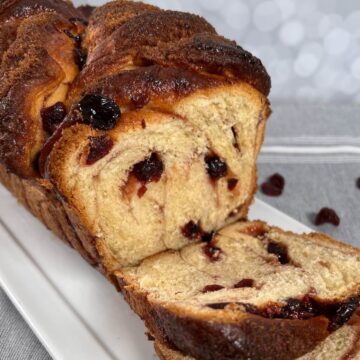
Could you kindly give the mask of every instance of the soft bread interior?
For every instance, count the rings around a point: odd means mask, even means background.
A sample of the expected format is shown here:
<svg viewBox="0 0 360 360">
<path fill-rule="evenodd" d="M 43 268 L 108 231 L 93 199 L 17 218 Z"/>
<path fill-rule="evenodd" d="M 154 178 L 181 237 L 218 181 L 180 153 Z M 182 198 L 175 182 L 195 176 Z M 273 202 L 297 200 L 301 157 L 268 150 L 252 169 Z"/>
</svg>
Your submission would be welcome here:
<svg viewBox="0 0 360 360">
<path fill-rule="evenodd" d="M 261 308 L 270 304 L 286 305 L 289 299 L 303 299 L 307 297 L 315 299 L 323 304 L 341 302 L 352 296 L 360 296 L 360 258 L 358 252 L 338 243 L 326 239 L 309 236 L 301 236 L 283 232 L 277 229 L 268 228 L 259 235 L 254 236 L 254 223 L 237 223 L 226 228 L 218 234 L 210 245 L 219 250 L 214 259 L 209 256 L 209 244 L 196 244 L 190 245 L 177 252 L 170 251 L 145 260 L 139 267 L 129 268 L 123 272 L 128 283 L 134 283 L 154 301 L 175 303 L 185 307 L 194 306 L 207 309 L 208 305 L 233 303 L 251 305 Z M 287 255 L 287 261 L 280 260 L 269 243 L 279 245 Z"/>
<path fill-rule="evenodd" d="M 97 239 L 103 256 L 107 259 L 109 268 L 114 269 L 128 265 L 135 265 L 145 258 L 167 249 L 178 249 L 222 227 L 226 222 L 246 215 L 256 184 L 255 162 L 263 135 L 268 106 L 261 96 L 246 84 L 200 91 L 176 103 L 171 113 L 160 112 L 155 109 L 125 112 L 117 127 L 108 134 L 114 145 L 107 155 L 90 165 L 86 165 L 86 157 L 89 151 L 89 136 L 100 136 L 97 132 L 89 129 L 82 135 L 76 134 L 62 137 L 51 155 L 50 172 L 58 183 L 61 191 L 72 203 Z M 144 184 L 132 175 L 135 165 L 149 158 L 155 153 L 161 161 L 164 169 L 159 179 Z M 227 165 L 227 173 L 219 179 L 210 178 L 205 160 L 207 155 L 215 155 Z M 198 235 L 184 236 L 184 228 L 190 221 L 199 227 Z M 235 180 L 235 186 L 229 186 L 229 179 Z"/>
</svg>

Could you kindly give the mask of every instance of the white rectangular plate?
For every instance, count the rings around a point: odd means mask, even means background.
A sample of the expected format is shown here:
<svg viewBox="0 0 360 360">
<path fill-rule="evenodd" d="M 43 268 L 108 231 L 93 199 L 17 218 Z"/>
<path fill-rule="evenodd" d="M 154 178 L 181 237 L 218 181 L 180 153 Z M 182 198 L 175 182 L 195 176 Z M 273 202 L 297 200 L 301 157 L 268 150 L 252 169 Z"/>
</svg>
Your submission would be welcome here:
<svg viewBox="0 0 360 360">
<path fill-rule="evenodd" d="M 148 360 L 156 358 L 152 345 L 146 338 L 144 325 L 131 311 L 120 295 L 114 289 L 98 272 L 89 266 L 71 249 L 58 240 L 37 220 L 16 202 L 15 198 L 0 185 L 0 284 L 54 359 L 59 360 L 76 360 L 80 359 L 95 360 L 121 359 L 128 360 Z M 251 219 L 261 219 L 285 229 L 300 232 L 306 232 L 310 229 L 261 201 L 257 200 L 251 210 Z"/>
</svg>

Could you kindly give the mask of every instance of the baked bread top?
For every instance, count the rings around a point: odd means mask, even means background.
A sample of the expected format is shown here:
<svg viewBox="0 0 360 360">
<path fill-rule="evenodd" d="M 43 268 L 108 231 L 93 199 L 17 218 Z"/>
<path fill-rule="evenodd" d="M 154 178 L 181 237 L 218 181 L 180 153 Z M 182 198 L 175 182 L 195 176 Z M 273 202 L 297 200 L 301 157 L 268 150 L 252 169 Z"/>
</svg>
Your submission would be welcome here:
<svg viewBox="0 0 360 360">
<path fill-rule="evenodd" d="M 93 91 L 117 92 L 118 86 L 127 87 L 132 78 L 149 77 L 153 80 L 153 88 L 159 97 L 175 88 L 180 97 L 186 96 L 190 90 L 211 87 L 214 82 L 233 82 L 248 83 L 266 97 L 270 88 L 270 79 L 260 61 L 234 43 L 218 36 L 212 26 L 198 16 L 177 12 L 161 10 L 153 6 L 131 1 L 114 1 L 94 10 L 90 7 L 75 9 L 70 2 L 61 0 L 7 0 L 0 4 L 0 58 L 2 62 L 0 72 L 3 84 L 0 93 L 2 103 L 0 149 L 0 159 L 8 169 L 24 178 L 38 176 L 36 161 L 41 147 L 49 135 L 48 126 L 43 129 L 41 111 L 45 110 L 56 118 L 56 126 L 60 121 L 60 114 L 64 114 L 87 93 Z M 139 89 L 127 93 L 137 107 L 147 102 L 146 89 L 142 90 L 142 84 L 138 82 Z M 123 77 L 118 74 L 133 69 L 139 70 Z M 71 84 L 71 90 L 68 95 L 68 88 Z"/>
<path fill-rule="evenodd" d="M 3 1 L 0 6 L 0 106 L 0 158 L 9 170 L 24 177 L 35 176 L 37 172 L 36 160 L 41 147 L 48 136 L 41 118 L 41 110 L 64 100 L 67 94 L 67 88 L 77 75 L 79 70 L 74 52 L 77 47 L 76 40 L 84 28 L 83 22 L 76 20 L 82 15 L 68 2 L 58 0 L 28 1 L 21 1 Z"/>
</svg>

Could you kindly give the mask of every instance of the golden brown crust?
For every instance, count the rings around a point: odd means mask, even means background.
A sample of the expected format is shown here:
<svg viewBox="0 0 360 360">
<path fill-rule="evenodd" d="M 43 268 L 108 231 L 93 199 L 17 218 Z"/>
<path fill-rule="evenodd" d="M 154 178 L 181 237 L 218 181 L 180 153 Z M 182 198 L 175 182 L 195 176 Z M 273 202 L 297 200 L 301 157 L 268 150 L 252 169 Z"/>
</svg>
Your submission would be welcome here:
<svg viewBox="0 0 360 360">
<path fill-rule="evenodd" d="M 321 316 L 306 320 L 267 319 L 251 314 L 241 314 L 235 318 L 224 310 L 210 310 L 205 313 L 197 310 L 189 311 L 180 306 L 153 302 L 149 298 L 148 294 L 142 292 L 136 285 L 128 283 L 124 278 L 118 277 L 118 283 L 125 298 L 132 308 L 145 322 L 152 335 L 159 341 L 169 347 L 200 360 L 227 359 L 245 360 L 250 358 L 256 360 L 278 359 L 283 360 L 294 359 L 310 351 L 329 335 L 328 328 L 329 321 Z"/>
<path fill-rule="evenodd" d="M 132 110 L 141 108 L 147 105 L 154 107 L 161 107 L 162 109 L 171 108 L 174 101 L 189 95 L 194 92 L 201 89 L 208 89 L 231 83 L 231 81 L 208 77 L 182 68 L 164 67 L 157 65 L 143 67 L 133 70 L 125 71 L 115 75 L 103 78 L 94 84 L 85 85 L 77 97 L 90 93 L 102 94 L 115 100 L 119 106 Z M 76 98 L 72 93 L 72 99 Z"/>
<path fill-rule="evenodd" d="M 72 223 L 56 193 L 51 183 L 46 180 L 29 180 L 23 179 L 8 171 L 4 166 L 0 165 L 0 182 L 13 194 L 14 194 L 21 204 L 26 208 L 36 217 L 51 231 L 59 238 L 72 247 L 88 262 L 92 265 L 97 266 L 97 261 L 86 250 L 80 238 L 81 233 L 81 229 Z"/>
<path fill-rule="evenodd" d="M 62 15 L 67 18 L 79 15 L 79 13 L 74 7 L 70 1 L 66 0 L 2 0 L 0 7 L 0 21 L 7 20 L 11 18 L 21 18 L 30 16 L 41 12 L 56 12 Z"/>
<path fill-rule="evenodd" d="M 23 19 L 24 19 L 37 14 L 47 12 L 55 12 L 61 15 L 66 19 L 73 17 L 78 17 L 83 15 L 80 12 L 74 8 L 71 2 L 60 0 L 3 0 L 0 5 L 0 64 L 4 53 L 16 38 L 17 30 Z"/>
<path fill-rule="evenodd" d="M 70 31 L 78 31 L 77 26 L 65 20 L 60 16 L 54 13 L 40 13 L 22 21 L 18 29 L 16 39 L 4 55 L 0 70 L 1 81 L 0 86 L 0 156 L 3 163 L 14 172 L 22 176 L 33 176 L 37 174 L 34 164 L 37 154 L 45 139 L 45 135 L 40 117 L 40 111 L 45 101 L 55 90 L 69 79 L 74 78 L 78 71 L 73 55 L 74 41 L 63 32 Z"/>
<path fill-rule="evenodd" d="M 208 32 L 197 34 L 189 39 L 183 39 L 175 44 L 165 45 L 161 45 L 156 48 L 146 48 L 137 56 L 144 62 L 149 63 L 154 62 L 166 66 L 179 66 L 192 69 L 199 72 L 220 75 L 244 81 L 251 85 L 266 96 L 270 93 L 270 79 L 261 63 L 259 59 L 255 58 L 251 54 L 235 44 L 235 43 L 224 38 Z"/>
<path fill-rule="evenodd" d="M 103 41 L 109 36 L 118 28 L 131 18 L 149 12 L 153 12 L 160 11 L 160 9 L 154 6 L 140 2 L 117 0 L 108 3 L 94 10 L 91 17 L 84 41 L 84 45 L 88 50 L 90 54 L 95 47 Z"/>
<path fill-rule="evenodd" d="M 171 11 L 161 11 L 157 12 L 150 12 L 130 18 L 102 43 L 98 45 L 93 54 L 89 57 L 87 65 L 73 86 L 69 96 L 69 102 L 73 103 L 79 97 L 79 93 L 83 93 L 101 79 L 111 76 L 130 68 L 145 67 L 151 65 L 159 65 L 172 68 L 174 77 L 183 70 L 190 70 L 199 74 L 205 74 L 209 77 L 220 75 L 224 81 L 230 78 L 234 81 L 247 82 L 266 96 L 269 92 L 271 84 L 270 79 L 261 62 L 233 42 L 216 35 L 215 29 L 202 18 L 194 15 Z M 191 83 L 196 86 L 196 75 Z"/>
</svg>

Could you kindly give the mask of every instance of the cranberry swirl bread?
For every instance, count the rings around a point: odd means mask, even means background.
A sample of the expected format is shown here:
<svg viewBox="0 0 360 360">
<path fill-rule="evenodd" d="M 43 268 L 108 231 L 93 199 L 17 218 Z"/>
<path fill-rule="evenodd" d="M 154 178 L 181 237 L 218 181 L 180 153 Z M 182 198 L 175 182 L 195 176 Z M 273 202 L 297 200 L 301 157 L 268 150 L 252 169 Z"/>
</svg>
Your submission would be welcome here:
<svg viewBox="0 0 360 360">
<path fill-rule="evenodd" d="M 53 230 L 79 251 L 85 258 L 108 274 L 124 266 L 135 265 L 147 257 L 168 249 L 179 249 L 185 245 L 208 237 L 227 223 L 245 217 L 256 188 L 256 158 L 262 143 L 266 120 L 270 112 L 267 96 L 270 88 L 270 79 L 260 61 L 234 43 L 217 35 L 213 27 L 202 18 L 194 15 L 164 10 L 138 2 L 114 1 L 93 11 L 88 8 L 76 9 L 66 0 L 11 0 L 1 3 L 0 13 L 3 25 L 0 29 L 2 55 L 0 97 L 0 156 L 3 182 L 38 216 Z"/>
<path fill-rule="evenodd" d="M 46 143 L 40 158 L 42 174 L 53 183 L 61 196 L 73 223 L 82 225 L 93 239 L 91 252 L 98 253 L 102 263 L 109 273 L 124 266 L 135 265 L 147 257 L 169 249 L 177 249 L 207 237 L 230 221 L 245 217 L 256 187 L 255 161 L 263 139 L 265 121 L 270 113 L 267 97 L 270 85 L 269 77 L 259 61 L 234 43 L 218 36 L 212 26 L 198 16 L 178 12 L 166 11 L 139 3 L 116 1 L 94 11 L 85 32 L 83 44 L 88 54 L 87 62 L 71 86 L 66 103 L 69 112 L 61 126 Z"/>
<path fill-rule="evenodd" d="M 0 4 L 0 180 L 36 216 L 51 230 L 74 248 L 91 264 L 99 269 L 121 289 L 130 305 L 145 322 L 156 343 L 157 350 L 165 359 L 192 358 L 201 360 L 252 359 L 294 359 L 323 347 L 340 333 L 352 333 L 351 319 L 359 305 L 360 285 L 360 260 L 358 251 L 319 235 L 300 236 L 283 232 L 259 222 L 249 223 L 235 221 L 245 219 L 256 188 L 256 163 L 270 110 L 267 98 L 270 88 L 270 79 L 260 61 L 233 42 L 219 36 L 211 25 L 199 16 L 160 9 L 140 2 L 117 0 L 96 9 L 89 7 L 75 8 L 66 0 L 6 0 Z"/>
<path fill-rule="evenodd" d="M 360 293 L 360 252 L 320 234 L 298 235 L 273 228 L 261 222 L 239 222 L 224 228 L 209 242 L 188 245 L 179 251 L 168 251 L 145 260 L 137 267 L 125 268 L 117 273 L 118 281 L 127 300 L 135 311 L 144 319 L 151 335 L 157 340 L 156 347 L 163 359 L 196 359 L 205 360 L 226 359 L 281 360 L 296 359 L 304 355 L 303 359 L 356 359 L 350 355 L 359 356 L 360 344 L 359 322 L 355 315 L 359 307 Z M 317 357 L 313 354 L 326 354 L 330 357 Z"/>
</svg>

